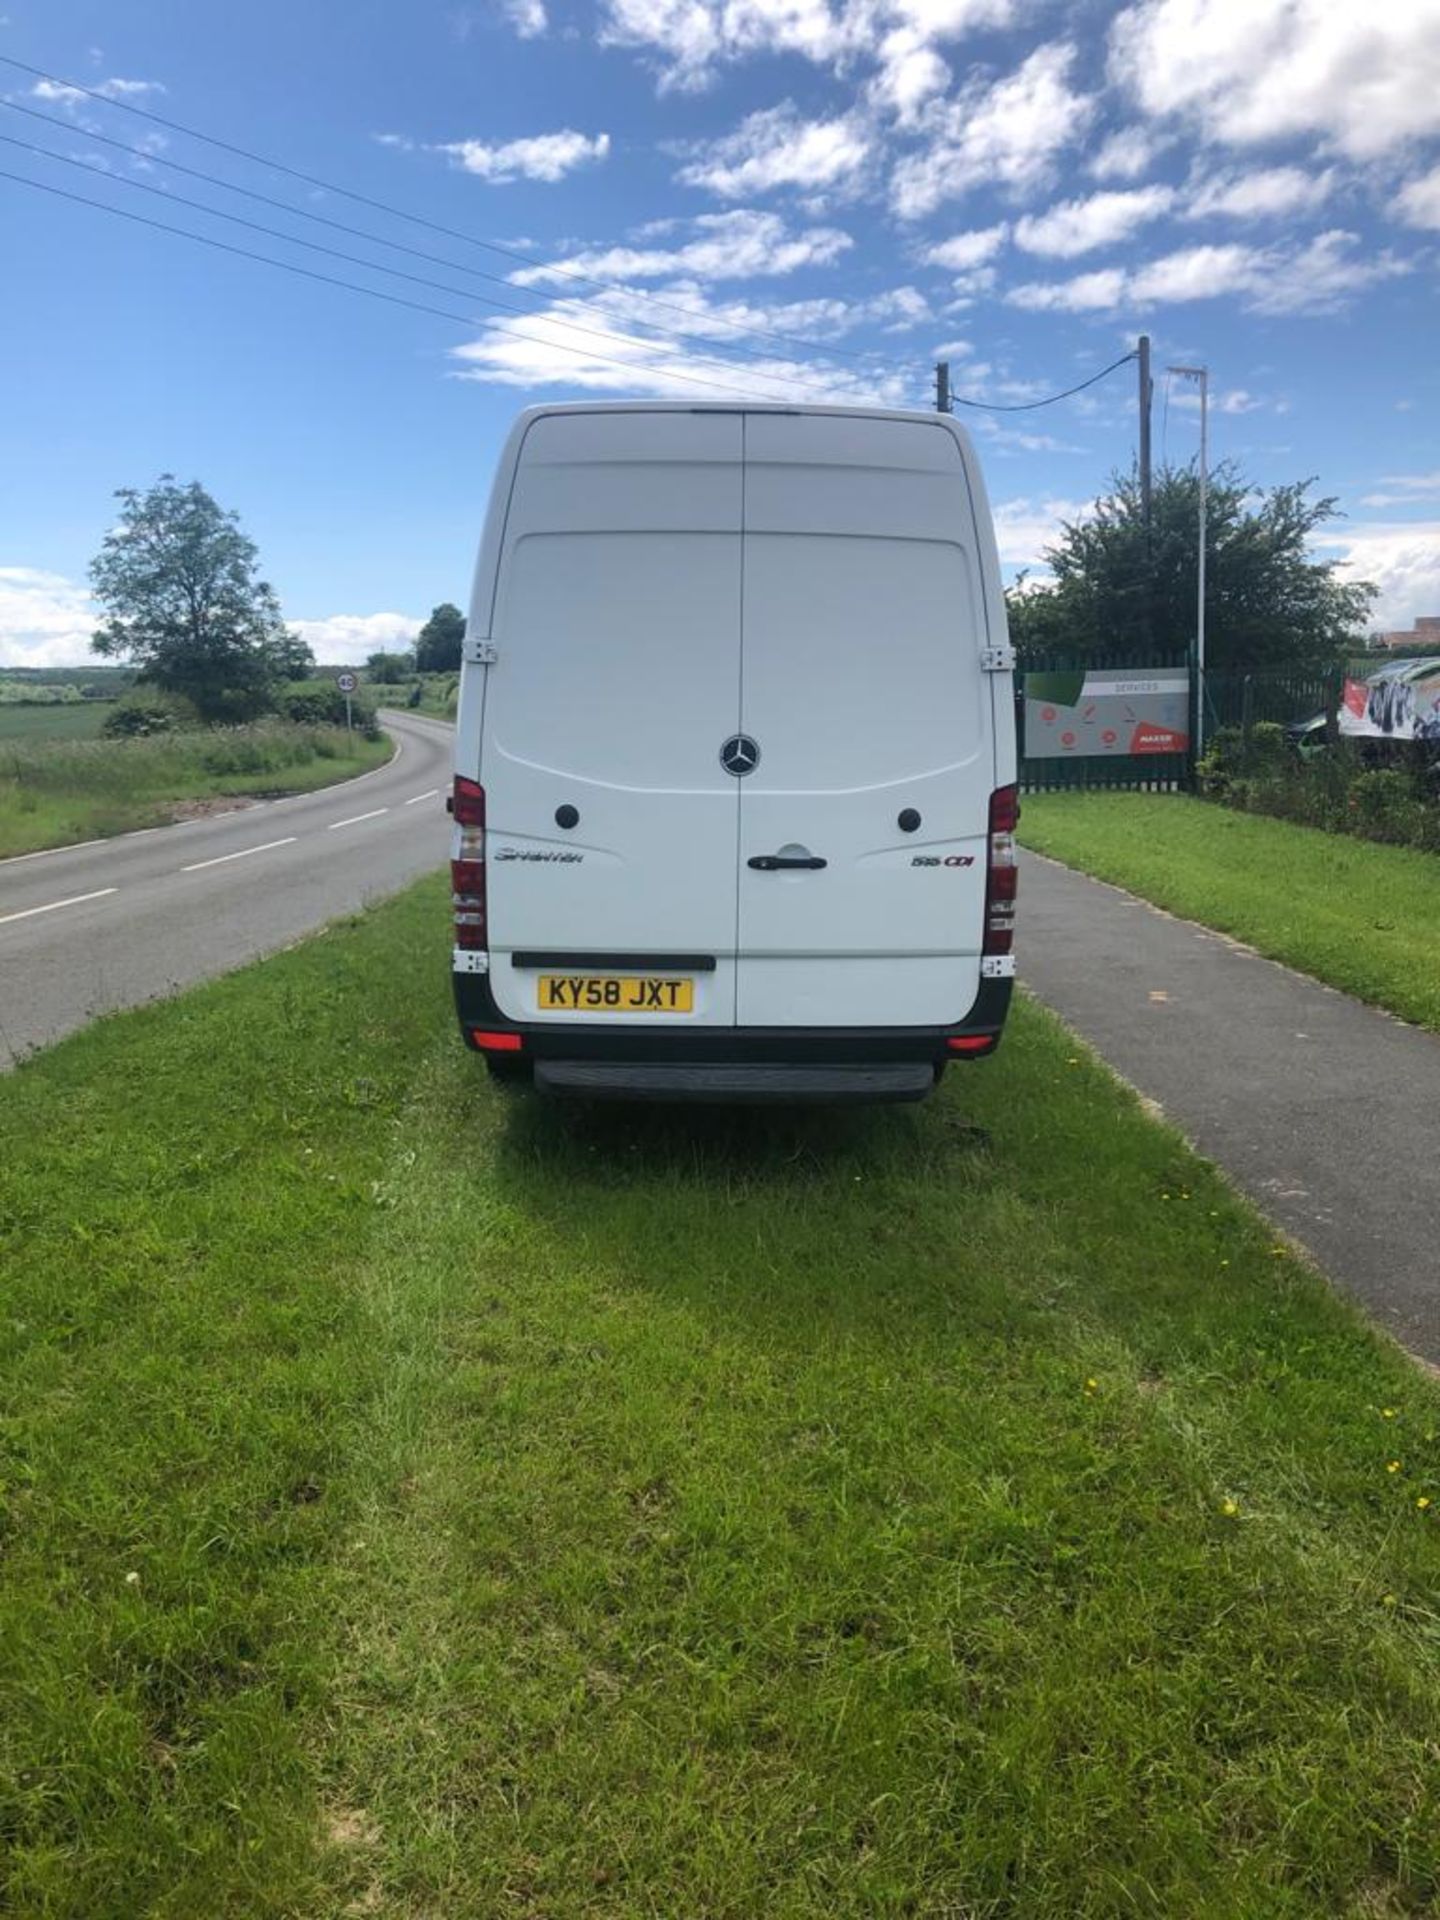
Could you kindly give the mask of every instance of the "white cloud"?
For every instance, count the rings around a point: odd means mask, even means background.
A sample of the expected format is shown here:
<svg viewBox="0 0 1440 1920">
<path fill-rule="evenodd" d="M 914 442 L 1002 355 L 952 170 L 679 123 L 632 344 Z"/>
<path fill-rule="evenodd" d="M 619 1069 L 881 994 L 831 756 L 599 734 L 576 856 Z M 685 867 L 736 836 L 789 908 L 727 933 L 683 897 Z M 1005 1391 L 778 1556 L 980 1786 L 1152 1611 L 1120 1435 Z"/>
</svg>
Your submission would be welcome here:
<svg viewBox="0 0 1440 1920">
<path fill-rule="evenodd" d="M 502 0 L 502 11 L 520 39 L 530 39 L 542 36 L 548 28 L 548 16 L 543 0 Z"/>
<path fill-rule="evenodd" d="M 1151 166 L 1168 142 L 1143 127 L 1131 126 L 1114 131 L 1106 138 L 1087 164 L 1087 170 L 1092 177 L 1103 182 L 1136 180 Z"/>
<path fill-rule="evenodd" d="M 102 617 L 86 586 L 58 573 L 25 567 L 0 567 L 0 666 L 59 667 L 84 665 L 94 659 L 89 643 Z M 410 645 L 419 631 L 422 620 L 398 613 L 382 612 L 368 615 L 333 615 L 323 619 L 291 619 L 286 622 L 310 645 L 321 662 L 356 663 L 374 651 Z"/>
<path fill-rule="evenodd" d="M 553 183 L 580 167 L 605 160 L 611 150 L 609 133 L 588 136 L 568 128 L 557 132 L 518 139 L 496 145 L 473 139 L 437 144 L 430 149 L 451 156 L 463 170 L 494 184 L 506 184 L 520 178 Z"/>
<path fill-rule="evenodd" d="M 1171 187 L 1157 185 L 1128 191 L 1101 192 L 1087 198 L 1059 203 L 1041 214 L 1022 218 L 1015 227 L 1015 243 L 1028 252 L 1068 259 L 1122 241 L 1141 226 L 1167 212 L 1175 197 Z"/>
<path fill-rule="evenodd" d="M 1386 253 L 1369 259 L 1355 256 L 1356 236 L 1338 229 L 1319 235 L 1301 248 L 1256 248 L 1245 244 L 1203 245 L 1176 251 L 1131 270 L 1108 268 L 1060 282 L 1029 283 L 1013 287 L 1005 297 L 1010 303 L 1031 311 L 1113 311 L 1123 305 L 1159 305 L 1236 295 L 1253 311 L 1266 314 L 1334 312 L 1365 287 L 1409 270 L 1407 264 Z"/>
<path fill-rule="evenodd" d="M 1113 310 L 1119 307 L 1126 295 L 1127 277 L 1122 269 L 1112 268 L 1089 272 L 1063 282 L 1024 283 L 1011 288 L 1005 297 L 1009 303 L 1030 311 L 1080 312 Z"/>
<path fill-rule="evenodd" d="M 948 83 L 948 71 L 933 47 L 958 40 L 977 29 L 1007 25 L 1018 12 L 1018 0 L 765 0 L 605 0 L 600 31 L 601 44 L 640 48 L 657 59 L 661 90 L 694 90 L 708 85 L 720 65 L 759 55 L 794 55 L 831 69 L 861 57 L 877 63 L 876 93 L 902 116 Z"/>
<path fill-rule="evenodd" d="M 1398 218 L 1410 225 L 1431 229 L 1440 229 L 1440 164 L 1428 173 L 1408 182 L 1395 197 L 1392 210 Z"/>
<path fill-rule="evenodd" d="M 372 652 L 403 650 L 413 643 L 423 623 L 422 619 L 394 612 L 378 612 L 366 615 L 335 614 L 323 618 L 303 619 L 287 618 L 286 624 L 308 644 L 320 664 L 361 664 Z"/>
<path fill-rule="evenodd" d="M 1061 151 L 1079 137 L 1090 117 L 1093 101 L 1068 85 L 1077 50 L 1064 42 L 1039 46 L 1014 72 L 988 86 L 979 81 L 927 109 L 920 122 L 928 144 L 899 160 L 892 177 L 892 202 L 899 217 L 914 220 L 981 185 L 1024 191 L 1045 184 Z"/>
<path fill-rule="evenodd" d="M 1360 503 L 1366 507 L 1379 508 L 1410 504 L 1440 497 L 1440 468 L 1426 473 L 1412 474 L 1394 474 L 1382 476 L 1381 487 L 1386 490 L 1364 495 Z"/>
<path fill-rule="evenodd" d="M 515 388 L 561 388 L 605 394 L 644 395 L 701 401 L 732 396 L 791 403 L 823 400 L 902 405 L 914 398 L 916 383 L 894 368 L 852 359 L 838 364 L 807 341 L 839 338 L 864 323 L 910 326 L 930 315 L 914 289 L 899 288 L 858 303 L 823 298 L 768 305 L 744 299 L 715 300 L 699 282 L 670 280 L 663 283 L 664 307 L 636 288 L 615 287 L 589 298 L 554 298 L 547 308 L 526 317 L 523 333 L 493 323 L 453 353 L 462 377 Z M 612 337 L 597 340 L 580 328 L 601 330 Z M 666 329 L 671 324 L 684 328 L 684 340 Z"/>
<path fill-rule="evenodd" d="M 0 666 L 60 667 L 83 664 L 91 658 L 90 641 L 100 617 L 87 588 L 58 573 L 30 568 L 0 566 Z"/>
<path fill-rule="evenodd" d="M 1000 557 L 1004 565 L 1032 569 L 1043 566 L 1044 549 L 1056 543 L 1063 524 L 1085 519 L 1093 510 L 1093 503 L 1048 497 L 1040 499 L 1024 497 L 996 504 L 993 511 Z"/>
<path fill-rule="evenodd" d="M 680 275 L 703 281 L 786 275 L 803 267 L 831 265 L 854 245 L 849 235 L 833 227 L 812 228 L 792 233 L 780 215 L 756 210 L 737 210 L 725 213 L 699 216 L 691 224 L 693 237 L 672 248 L 623 246 L 580 250 L 555 263 L 523 269 L 509 276 L 518 285 L 561 284 L 576 273 L 601 281 L 648 280 Z"/>
<path fill-rule="evenodd" d="M 1383 631 L 1409 628 L 1419 614 L 1440 613 L 1440 521 L 1404 523 L 1353 523 L 1317 538 L 1316 545 L 1339 556 L 1343 570 L 1353 578 L 1372 581 L 1381 591 L 1368 624 Z"/>
<path fill-rule="evenodd" d="M 1333 169 L 1312 172 L 1293 166 L 1284 166 L 1248 172 L 1214 176 L 1202 179 L 1185 190 L 1184 218 L 1196 219 L 1219 215 L 1250 219 L 1286 216 L 1317 209 L 1331 195 L 1337 178 Z"/>
<path fill-rule="evenodd" d="M 749 115 L 732 133 L 704 145 L 677 177 L 682 184 L 705 188 L 723 199 L 736 200 L 784 186 L 813 192 L 848 185 L 864 166 L 871 152 L 871 138 L 858 116 L 844 115 L 825 121 L 804 121 L 790 101 Z"/>
<path fill-rule="evenodd" d="M 1185 116 L 1209 139 L 1240 146 L 1311 134 L 1353 159 L 1370 160 L 1440 130 L 1440 18 L 1434 0 L 1393 0 L 1389 5 L 1365 6 L 1350 0 L 1141 0 L 1117 15 L 1110 28 L 1110 73 L 1150 117 Z"/>
<path fill-rule="evenodd" d="M 1127 297 L 1143 304 L 1168 304 L 1216 297 L 1253 288 L 1258 263 L 1255 251 L 1246 245 L 1229 244 L 1225 245 L 1204 245 L 1178 250 L 1142 266 L 1126 278 Z"/>
<path fill-rule="evenodd" d="M 1001 223 L 987 228 L 964 231 L 928 248 L 923 257 L 926 263 L 962 273 L 991 261 L 1004 245 L 1009 233 L 1008 223 Z"/>
<path fill-rule="evenodd" d="M 1350 297 L 1369 286 L 1410 271 L 1410 263 L 1386 252 L 1371 259 L 1356 258 L 1353 251 L 1358 242 L 1355 234 L 1337 229 L 1320 234 L 1295 253 L 1270 256 L 1249 297 L 1254 311 L 1268 314 L 1332 312 L 1344 306 Z"/>
<path fill-rule="evenodd" d="M 107 98 L 121 100 L 138 98 L 148 94 L 166 92 L 165 86 L 158 82 L 114 77 L 96 82 L 90 93 L 99 93 Z M 47 103 L 63 105 L 69 110 L 84 104 L 88 96 L 87 92 L 62 82 L 40 79 L 30 90 L 30 97 Z"/>
</svg>

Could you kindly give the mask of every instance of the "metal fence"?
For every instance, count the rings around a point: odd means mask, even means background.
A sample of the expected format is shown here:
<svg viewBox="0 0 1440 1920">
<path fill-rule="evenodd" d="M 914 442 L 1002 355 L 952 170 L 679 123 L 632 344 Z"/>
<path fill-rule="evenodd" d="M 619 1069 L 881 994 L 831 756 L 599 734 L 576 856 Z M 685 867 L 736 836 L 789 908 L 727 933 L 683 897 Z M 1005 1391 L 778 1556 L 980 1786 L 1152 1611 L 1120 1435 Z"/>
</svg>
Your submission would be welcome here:
<svg viewBox="0 0 1440 1920">
<path fill-rule="evenodd" d="M 1269 722 L 1284 725 L 1303 720 L 1320 713 L 1333 714 L 1339 709 L 1345 671 L 1336 669 L 1279 669 L 1250 673 L 1207 673 L 1205 677 L 1205 738 L 1211 738 L 1217 729 L 1237 727 L 1246 733 L 1256 723 Z"/>
<path fill-rule="evenodd" d="M 1027 756 L 1025 738 L 1025 685 L 1028 674 L 1084 670 L 1130 672 L 1187 667 L 1187 652 L 1159 649 L 1150 654 L 1102 653 L 1087 655 L 1027 652 L 1015 676 L 1022 788 L 1028 791 L 1099 789 L 1174 791 L 1194 786 L 1193 753 L 1128 755 L 1115 753 L 1058 758 Z M 1221 727 L 1247 730 L 1263 721 L 1285 725 L 1339 710 L 1345 670 L 1284 668 L 1247 673 L 1207 672 L 1203 677 L 1204 741 L 1208 742 Z M 1196 695 L 1192 681 L 1190 738 L 1196 739 Z"/>
</svg>

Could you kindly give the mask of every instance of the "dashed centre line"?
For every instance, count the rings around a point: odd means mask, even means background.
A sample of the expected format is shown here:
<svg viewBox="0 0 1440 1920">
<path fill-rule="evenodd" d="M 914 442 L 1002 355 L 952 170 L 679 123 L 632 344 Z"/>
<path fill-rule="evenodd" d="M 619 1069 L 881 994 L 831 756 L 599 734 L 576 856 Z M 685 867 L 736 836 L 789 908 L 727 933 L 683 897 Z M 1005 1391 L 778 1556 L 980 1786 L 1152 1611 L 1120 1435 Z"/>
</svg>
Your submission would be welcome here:
<svg viewBox="0 0 1440 1920">
<path fill-rule="evenodd" d="M 407 806 L 412 805 L 438 796 L 440 790 L 436 788 L 411 797 L 403 803 Z"/>
<path fill-rule="evenodd" d="M 328 830 L 332 831 L 378 817 L 390 811 L 388 807 L 382 807 L 362 814 L 329 824 Z"/>
<path fill-rule="evenodd" d="M 289 836 L 275 841 L 239 850 L 235 852 L 185 866 L 179 871 L 187 873 L 201 870 L 258 853 L 294 843 L 298 836 Z"/>
<path fill-rule="evenodd" d="M 75 896 L 27 909 L 0 916 L 0 925 L 6 924 L 111 895 L 119 890 L 115 887 L 108 887 L 79 896 Z"/>
</svg>

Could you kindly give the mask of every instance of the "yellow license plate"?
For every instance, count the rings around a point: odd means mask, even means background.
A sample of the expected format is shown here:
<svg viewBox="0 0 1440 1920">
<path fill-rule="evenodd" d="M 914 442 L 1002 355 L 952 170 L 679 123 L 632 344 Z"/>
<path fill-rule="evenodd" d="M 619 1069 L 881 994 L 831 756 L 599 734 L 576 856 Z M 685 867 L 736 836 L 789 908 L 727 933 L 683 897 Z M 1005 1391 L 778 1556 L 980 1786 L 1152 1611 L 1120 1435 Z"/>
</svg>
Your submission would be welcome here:
<svg viewBox="0 0 1440 1920">
<path fill-rule="evenodd" d="M 653 1014 L 688 1013 L 693 1009 L 693 981 L 689 978 L 661 978 L 638 976 L 603 976 L 544 974 L 538 980 L 538 1006 L 543 1010 L 595 1013 Z"/>
</svg>

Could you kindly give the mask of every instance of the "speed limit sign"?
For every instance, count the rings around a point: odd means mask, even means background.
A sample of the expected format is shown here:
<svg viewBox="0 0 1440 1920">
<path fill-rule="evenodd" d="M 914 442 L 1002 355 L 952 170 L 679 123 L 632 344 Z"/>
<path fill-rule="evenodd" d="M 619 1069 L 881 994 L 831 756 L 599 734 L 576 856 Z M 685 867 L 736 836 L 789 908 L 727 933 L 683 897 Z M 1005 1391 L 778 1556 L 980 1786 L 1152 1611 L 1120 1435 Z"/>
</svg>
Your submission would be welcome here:
<svg viewBox="0 0 1440 1920">
<path fill-rule="evenodd" d="M 336 681 L 337 686 L 341 692 L 347 695 L 353 694 L 358 685 L 357 676 L 352 672 L 346 671 L 338 674 Z"/>
</svg>

